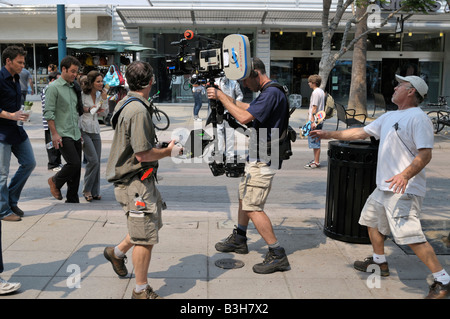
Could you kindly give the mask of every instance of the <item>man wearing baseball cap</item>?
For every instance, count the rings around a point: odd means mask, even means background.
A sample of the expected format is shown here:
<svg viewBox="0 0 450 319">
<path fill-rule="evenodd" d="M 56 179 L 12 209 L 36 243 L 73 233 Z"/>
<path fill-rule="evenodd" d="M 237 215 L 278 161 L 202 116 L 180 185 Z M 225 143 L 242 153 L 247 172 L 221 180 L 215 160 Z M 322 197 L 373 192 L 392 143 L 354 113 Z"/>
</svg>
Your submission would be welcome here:
<svg viewBox="0 0 450 319">
<path fill-rule="evenodd" d="M 398 106 L 398 110 L 385 113 L 365 127 L 352 128 L 341 131 L 312 131 L 309 135 L 323 139 L 331 139 L 348 140 L 363 139 L 372 136 L 380 141 L 376 177 L 376 188 L 367 200 L 360 216 L 359 223 L 367 227 L 374 254 L 363 261 L 354 261 L 354 268 L 360 271 L 372 272 L 375 267 L 379 267 L 381 276 L 389 276 L 389 269 L 384 252 L 384 242 L 385 236 L 391 233 L 396 243 L 400 245 L 408 245 L 433 274 L 434 282 L 430 287 L 427 298 L 434 299 L 446 298 L 449 294 L 450 277 L 438 260 L 433 248 L 427 241 L 423 233 L 419 218 L 422 204 L 426 189 L 426 182 L 424 168 L 431 160 L 434 141 L 433 128 L 431 121 L 419 106 L 428 92 L 428 87 L 424 80 L 417 76 L 409 76 L 403 77 L 395 75 L 399 84 L 395 87 L 392 102 Z"/>
</svg>

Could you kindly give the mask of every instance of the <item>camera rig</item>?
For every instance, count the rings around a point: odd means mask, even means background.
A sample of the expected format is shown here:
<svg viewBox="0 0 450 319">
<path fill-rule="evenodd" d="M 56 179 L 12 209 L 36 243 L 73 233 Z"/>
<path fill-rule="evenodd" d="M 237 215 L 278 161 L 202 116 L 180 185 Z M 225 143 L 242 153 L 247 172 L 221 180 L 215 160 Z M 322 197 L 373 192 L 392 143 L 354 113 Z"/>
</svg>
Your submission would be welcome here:
<svg viewBox="0 0 450 319">
<path fill-rule="evenodd" d="M 169 75 L 190 75 L 190 83 L 217 87 L 214 83 L 215 78 L 225 76 L 232 80 L 240 80 L 248 77 L 251 71 L 251 61 L 249 40 L 245 35 L 237 34 L 232 34 L 225 37 L 223 42 L 210 38 L 196 35 L 190 30 L 185 30 L 184 38 L 170 44 L 179 47 L 178 54 L 174 57 L 166 57 L 167 71 Z M 205 149 L 209 144 L 214 143 L 214 148 L 209 166 L 214 176 L 225 175 L 229 177 L 236 177 L 243 176 L 245 164 L 235 155 L 232 161 L 226 159 L 224 155 L 219 153 L 217 134 L 217 124 L 221 124 L 225 119 L 233 129 L 239 127 L 247 129 L 238 123 L 229 113 L 224 114 L 224 107 L 220 101 L 210 100 L 211 113 L 206 125 L 211 123 L 213 127 L 213 138 L 202 130 L 192 130 L 184 146 L 186 155 L 190 157 L 202 156 Z M 189 49 L 191 40 L 197 40 L 197 45 L 193 51 Z"/>
</svg>

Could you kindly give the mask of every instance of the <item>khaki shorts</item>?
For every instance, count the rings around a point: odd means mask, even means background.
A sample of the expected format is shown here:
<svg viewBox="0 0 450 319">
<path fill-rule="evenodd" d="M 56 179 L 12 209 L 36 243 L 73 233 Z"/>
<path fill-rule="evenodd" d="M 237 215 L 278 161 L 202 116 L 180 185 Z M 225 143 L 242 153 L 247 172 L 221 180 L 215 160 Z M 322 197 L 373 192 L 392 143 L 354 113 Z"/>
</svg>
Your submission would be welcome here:
<svg viewBox="0 0 450 319">
<path fill-rule="evenodd" d="M 163 226 L 161 213 L 163 204 L 161 196 L 155 185 L 154 178 L 147 179 L 143 181 L 136 177 L 128 184 L 124 185 L 116 185 L 114 190 L 116 199 L 127 214 L 127 221 L 128 233 L 131 239 L 131 243 L 139 245 L 152 245 L 157 244 L 159 240 L 158 233 L 159 229 Z M 145 204 L 145 206 L 136 206 L 136 194 L 138 194 L 139 200 Z"/>
<path fill-rule="evenodd" d="M 265 203 L 271 188 L 273 178 L 275 174 L 275 170 L 271 169 L 267 164 L 259 162 L 246 163 L 245 170 L 245 175 L 243 176 L 239 185 L 239 199 L 242 200 L 242 209 L 246 211 L 263 211 Z"/>
<path fill-rule="evenodd" d="M 377 229 L 381 234 L 386 235 L 392 233 L 394 239 L 397 244 L 402 245 L 422 243 L 427 241 L 423 233 L 419 217 L 423 200 L 423 197 L 411 194 L 398 194 L 388 191 L 383 191 L 377 189 L 369 196 L 363 209 L 359 220 L 359 224 Z"/>
</svg>

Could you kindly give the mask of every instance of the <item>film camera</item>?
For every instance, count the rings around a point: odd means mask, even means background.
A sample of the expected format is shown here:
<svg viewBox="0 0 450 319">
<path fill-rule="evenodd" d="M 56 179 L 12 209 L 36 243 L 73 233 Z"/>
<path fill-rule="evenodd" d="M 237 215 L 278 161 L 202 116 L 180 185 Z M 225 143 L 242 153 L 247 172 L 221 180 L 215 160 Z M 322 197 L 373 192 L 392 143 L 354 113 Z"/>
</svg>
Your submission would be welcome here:
<svg viewBox="0 0 450 319">
<path fill-rule="evenodd" d="M 171 44 L 179 47 L 178 54 L 174 57 L 168 57 L 166 60 L 168 75 L 190 75 L 191 79 L 191 84 L 205 84 L 208 86 L 214 86 L 214 79 L 221 76 L 226 75 L 228 79 L 235 80 L 240 80 L 248 77 L 251 72 L 251 67 L 250 46 L 248 38 L 244 35 L 238 34 L 231 34 L 224 38 L 223 43 L 217 40 L 202 36 L 195 35 L 190 29 L 184 32 L 184 38 Z M 229 177 L 238 177 L 244 174 L 244 164 L 235 155 L 234 160 L 227 162 L 224 156 L 218 153 L 217 128 L 217 124 L 221 124 L 224 120 L 228 121 L 232 127 L 236 128 L 235 126 L 237 122 L 228 113 L 224 118 L 224 108 L 220 101 L 210 100 L 211 114 L 207 124 L 212 123 L 214 135 L 213 137 L 209 136 L 204 130 L 192 130 L 184 146 L 185 154 L 190 157 L 202 156 L 205 149 L 210 143 L 214 143 L 214 150 L 212 153 L 212 162 L 208 163 L 214 176 L 225 175 Z M 198 45 L 192 50 L 189 45 L 192 40 L 197 41 Z"/>
</svg>

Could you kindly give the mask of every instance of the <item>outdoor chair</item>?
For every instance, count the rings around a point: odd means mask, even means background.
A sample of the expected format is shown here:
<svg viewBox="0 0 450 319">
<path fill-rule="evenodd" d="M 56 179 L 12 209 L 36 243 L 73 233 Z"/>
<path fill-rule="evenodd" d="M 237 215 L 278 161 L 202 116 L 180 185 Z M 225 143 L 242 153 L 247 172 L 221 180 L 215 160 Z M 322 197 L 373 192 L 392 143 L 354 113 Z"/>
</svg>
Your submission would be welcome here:
<svg viewBox="0 0 450 319">
<path fill-rule="evenodd" d="M 365 122 L 367 117 L 365 114 L 356 114 L 355 115 L 356 111 L 352 109 L 345 109 L 345 108 L 342 104 L 335 102 L 335 108 L 337 116 L 337 123 L 336 130 L 338 130 L 339 125 L 339 121 L 343 122 L 346 124 L 346 128 L 353 126 L 365 126 Z M 361 121 L 355 118 L 355 117 L 359 117 L 357 116 L 363 116 L 363 120 Z"/>
<path fill-rule="evenodd" d="M 386 105 L 386 103 L 384 97 L 381 93 L 374 93 L 374 108 L 373 112 L 372 117 L 374 117 L 376 109 L 377 108 L 385 110 L 383 111 L 386 112 L 391 110 L 395 110 L 398 108 L 394 105 Z"/>
<path fill-rule="evenodd" d="M 386 113 L 386 104 L 384 98 L 384 96 L 380 93 L 374 93 L 374 108 L 372 117 L 374 117 L 376 109 L 376 108 L 383 109 Z"/>
</svg>

